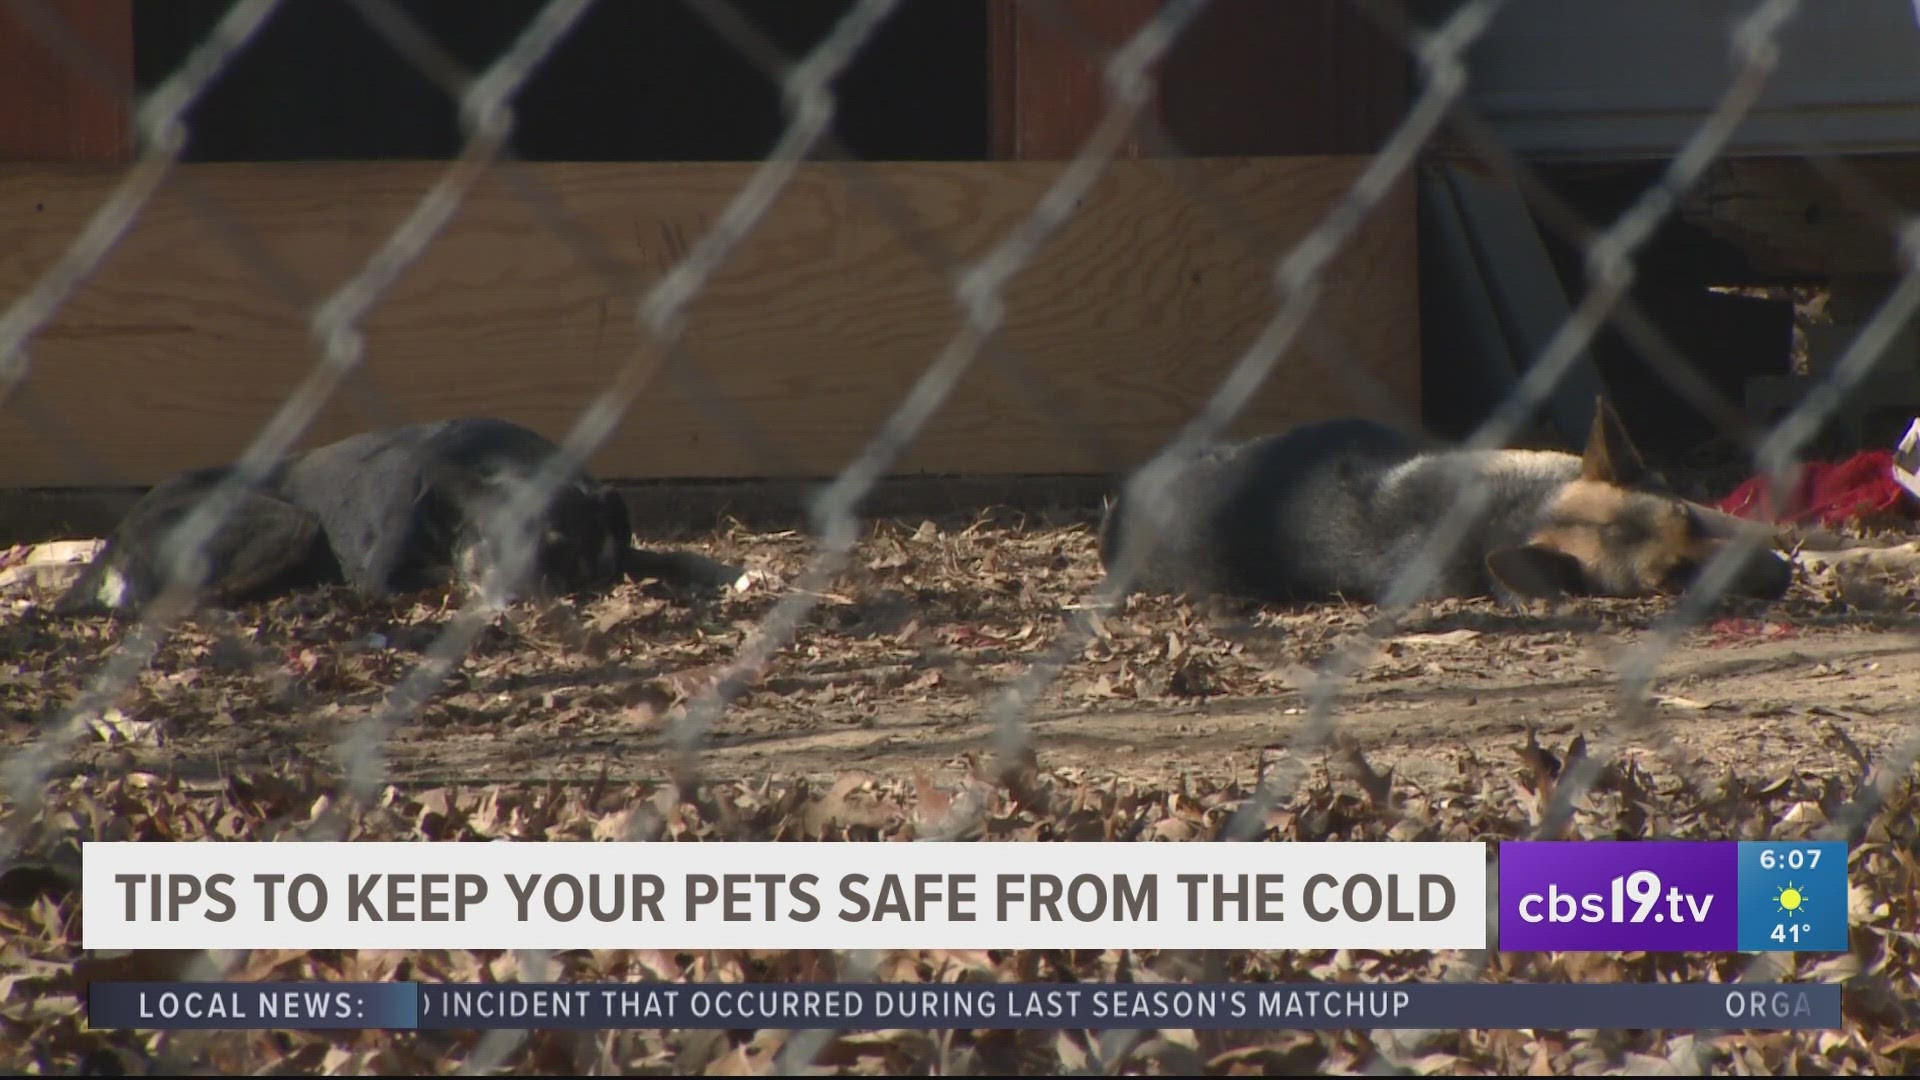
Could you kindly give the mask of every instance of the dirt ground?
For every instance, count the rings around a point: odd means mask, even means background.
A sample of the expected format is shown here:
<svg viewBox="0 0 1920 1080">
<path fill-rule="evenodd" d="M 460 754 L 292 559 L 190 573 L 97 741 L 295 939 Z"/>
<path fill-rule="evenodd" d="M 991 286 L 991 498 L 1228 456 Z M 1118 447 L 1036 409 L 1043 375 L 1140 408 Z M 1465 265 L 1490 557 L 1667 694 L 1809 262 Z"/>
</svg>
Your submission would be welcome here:
<svg viewBox="0 0 1920 1080">
<path fill-rule="evenodd" d="M 201 614 L 168 638 L 128 691 L 54 746 L 44 742 L 130 629 L 116 619 L 54 620 L 33 596 L 0 596 L 0 762 L 50 762 L 55 776 L 31 799 L 11 769 L 0 802 L 0 832 L 22 846 L 0 885 L 0 1006 L 0 1067 L 37 1072 L 406 1073 L 463 1066 L 514 1072 L 764 1073 L 792 1032 L 534 1031 L 494 1061 L 481 1032 L 142 1032 L 91 1028 L 82 1003 L 93 980 L 194 978 L 207 954 L 149 950 L 102 958 L 79 948 L 82 841 L 331 838 L 408 841 L 919 839 L 962 821 L 977 840 L 1221 840 L 1235 834 L 1261 777 L 1299 779 L 1256 823 L 1266 840 L 1513 839 L 1550 827 L 1558 838 L 1804 838 L 1846 818 L 1871 775 L 1887 799 L 1851 829 L 1848 954 L 1792 954 L 1782 978 L 1845 983 L 1845 1030 L 1812 1032 L 1445 1031 L 1406 1041 L 1363 1031 L 1151 1032 L 1118 1052 L 1085 1031 L 846 1032 L 804 1052 L 817 1070 L 867 1074 L 1260 1073 L 1897 1075 L 1915 1068 L 1915 780 L 1883 771 L 1910 749 L 1920 669 L 1920 546 L 1878 537 L 1891 568 L 1808 569 L 1780 605 L 1729 604 L 1669 644 L 1656 635 L 1671 603 L 1583 602 L 1516 612 L 1485 601 L 1430 603 L 1372 639 L 1370 608 L 1339 604 L 1274 607 L 1138 595 L 1078 640 L 1065 636 L 1099 579 L 1091 522 L 994 515 L 878 523 L 802 624 L 689 753 L 675 748 L 690 703 L 735 665 L 755 628 L 792 592 L 810 548 L 804 536 L 720 530 L 692 546 L 746 570 L 743 587 L 700 598 L 635 581 L 595 599 L 522 605 L 490 623 L 447 681 L 377 742 L 393 787 L 357 801 L 339 780 L 344 751 L 450 623 L 453 597 L 422 594 L 379 603 L 338 591 Z M 1754 969 L 1751 954 L 1279 951 L 1194 953 L 1168 950 L 895 951 L 859 974 L 822 951 L 571 950 L 528 970 L 502 950 L 258 950 L 231 958 L 238 980 L 881 981 L 1406 981 L 1597 982 L 1733 981 Z M 1646 711 L 1622 711 L 1620 671 L 1648 649 L 1660 660 Z M 1355 641 L 1367 644 L 1326 714 L 1315 711 L 1316 674 Z M 1602 781 L 1550 816 L 1580 739 Z M 1059 654 L 1067 660 L 1031 705 L 1008 709 L 1003 693 Z M 1030 750 L 1000 769 L 1010 733 Z"/>
<path fill-rule="evenodd" d="M 692 761 L 712 779 L 829 779 L 853 770 L 940 782 L 991 758 L 1019 715 L 1038 765 L 1090 775 L 1248 779 L 1286 755 L 1326 756 L 1302 738 L 1327 730 L 1352 739 L 1367 761 L 1421 784 L 1458 771 L 1463 755 L 1518 762 L 1530 732 L 1556 750 L 1579 736 L 1672 773 L 1851 774 L 1910 735 L 1920 683 L 1920 579 L 1908 571 L 1852 576 L 1808 570 L 1782 604 L 1729 603 L 1665 648 L 1654 637 L 1671 602 L 1582 601 L 1518 612 L 1485 601 L 1429 603 L 1360 654 L 1363 660 L 1330 704 L 1330 727 L 1312 723 L 1319 665 L 1363 637 L 1372 609 L 1357 605 L 1274 607 L 1143 595 L 1103 621 L 1028 709 L 1005 709 L 1004 689 L 1052 655 L 1099 580 L 1090 516 L 1043 520 L 1001 512 L 964 519 L 876 523 L 842 578 L 821 594 L 796 639 L 753 679 L 690 757 L 674 749 L 689 698 L 713 681 L 799 576 L 810 546 L 802 535 L 716 531 L 689 546 L 749 571 L 745 587 L 702 598 L 638 581 L 599 598 L 522 605 L 496 620 L 445 686 L 380 743 L 393 781 L 417 785 L 559 779 L 643 780 Z M 135 686 L 57 755 L 56 774 L 108 776 L 135 770 L 195 779 L 305 765 L 330 771 L 347 736 L 375 712 L 450 619 L 458 597 L 432 593 L 380 603 L 334 591 L 201 614 L 170 638 Z M 123 620 L 56 620 L 32 597 L 0 599 L 0 757 L 9 757 L 76 702 L 82 687 L 129 629 Z M 1659 656 L 1651 711 L 1624 719 L 1619 673 L 1638 648 Z"/>
</svg>

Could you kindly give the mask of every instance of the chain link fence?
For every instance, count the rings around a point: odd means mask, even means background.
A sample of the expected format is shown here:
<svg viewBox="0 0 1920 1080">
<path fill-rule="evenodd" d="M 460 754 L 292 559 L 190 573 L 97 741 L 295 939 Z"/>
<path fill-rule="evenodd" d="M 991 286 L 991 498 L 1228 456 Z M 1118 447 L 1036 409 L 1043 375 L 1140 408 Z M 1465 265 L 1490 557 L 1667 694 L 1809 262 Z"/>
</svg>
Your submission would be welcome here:
<svg viewBox="0 0 1920 1080">
<path fill-rule="evenodd" d="M 1337 351 L 1314 319 L 1326 271 L 1385 200 L 1408 184 L 1443 133 L 1525 191 L 1540 224 L 1585 256 L 1580 298 L 1504 399 L 1491 404 L 1464 445 L 1487 450 L 1515 445 L 1609 326 L 1627 335 L 1673 392 L 1725 427 L 1781 506 L 1816 439 L 1887 357 L 1920 300 L 1920 226 L 1845 155 L 1808 139 L 1796 150 L 1853 203 L 1883 215 L 1901 274 L 1837 360 L 1781 418 L 1757 426 L 1654 327 L 1630 293 L 1648 245 L 1727 150 L 1781 64 L 1784 34 L 1806 5 L 1789 0 L 1745 4 L 1726 41 L 1732 75 L 1715 105 L 1621 214 L 1593 229 L 1471 108 L 1469 54 L 1502 17 L 1500 0 L 1466 0 L 1423 22 L 1388 0 L 1354 0 L 1352 7 L 1404 45 L 1418 76 L 1404 116 L 1343 194 L 1297 243 L 1271 244 L 1233 198 L 1211 188 L 1151 109 L 1157 68 L 1206 6 L 1205 0 L 1168 0 L 1118 48 L 1103 54 L 1074 6 L 1034 1 L 1022 7 L 1100 60 L 1105 111 L 1026 215 L 978 258 L 967 260 L 836 136 L 836 82 L 904 5 L 897 0 L 856 0 L 812 50 L 794 57 L 724 0 L 686 0 L 687 6 L 779 89 L 785 128 L 712 225 L 664 273 L 645 275 L 574 216 L 515 152 L 514 100 L 593 6 L 590 0 L 549 0 L 484 69 L 469 70 L 391 0 L 351 0 L 367 27 L 455 103 L 464 145 L 358 270 L 317 296 L 217 205 L 197 199 L 186 159 L 192 109 L 280 13 L 276 0 L 238 0 L 163 83 L 138 96 L 41 0 L 10 0 L 16 18 L 68 63 L 129 100 L 138 150 L 116 185 L 57 261 L 0 311 L 0 397 L 14 422 L 63 436 L 27 396 L 36 338 L 88 284 L 166 184 L 181 187 L 216 241 L 305 313 L 315 353 L 310 368 L 240 457 L 237 468 L 177 529 L 168 587 L 133 620 L 88 648 L 84 680 L 7 752 L 0 867 L 32 864 L 77 793 L 118 778 L 96 775 L 67 786 L 59 771 L 192 620 L 206 560 L 193 558 L 277 463 L 299 447 L 328 403 L 360 388 L 369 315 L 449 226 L 483 178 L 497 176 L 611 293 L 629 298 L 630 348 L 560 440 L 560 452 L 508 513 L 529 519 L 625 423 L 640 422 L 644 394 L 664 379 L 699 388 L 698 363 L 682 347 L 692 308 L 808 161 L 827 161 L 951 287 L 960 325 L 861 450 L 812 498 L 812 528 L 792 579 L 651 734 L 671 752 L 662 768 L 697 820 L 730 820 L 730 838 L 765 838 L 782 820 L 719 806 L 708 758 L 734 707 L 784 655 L 802 649 L 873 528 L 862 507 L 968 375 L 984 366 L 1046 403 L 1045 379 L 1001 335 L 1016 282 L 1133 140 L 1204 214 L 1258 253 L 1270 270 L 1271 314 L 1199 410 L 1138 476 L 1148 533 L 1088 591 L 1055 611 L 1058 632 L 973 693 L 992 736 L 971 747 L 1008 765 L 993 784 L 952 797 L 918 786 L 915 837 L 997 836 L 994 819 L 1053 805 L 1020 770 L 1049 756 L 1034 713 L 1129 614 L 1129 598 L 1186 460 L 1222 439 L 1286 357 Z M 1276 720 L 1254 783 L 1224 787 L 1199 816 L 1214 839 L 1317 838 L 1310 819 L 1344 806 L 1312 763 L 1354 751 L 1341 726 L 1349 690 L 1380 649 L 1392 647 L 1486 510 L 1493 491 L 1469 484 L 1384 594 L 1293 688 L 1302 704 Z M 1633 785 L 1651 783 L 1624 758 L 1628 744 L 1669 739 L 1675 725 L 1655 715 L 1661 662 L 1725 612 L 1739 566 L 1769 539 L 1757 530 L 1720 552 L 1685 596 L 1660 608 L 1614 665 L 1615 703 L 1563 763 L 1554 759 L 1516 836 L 1567 837 L 1580 817 L 1616 829 Z M 374 834 L 343 807 L 398 806 L 386 751 L 499 626 L 503 613 L 474 600 L 443 619 L 368 711 L 340 726 L 332 811 L 317 811 L 308 791 L 250 827 L 249 835 L 329 840 Z M 1858 755 L 1858 771 L 1818 798 L 1829 814 L 1808 836 L 1911 844 L 1911 783 L 1920 731 L 1901 715 L 1884 717 L 1900 737 Z M 463 1046 L 467 1071 L 542 1070 L 559 1063 L 616 1069 L 636 1061 L 638 1035 L 568 1036 L 535 1045 L 524 1032 L 494 1032 Z M 1421 1067 L 1423 1045 L 1384 1031 L 1353 1043 L 1308 1040 L 1249 1063 L 1397 1071 Z M 1157 1034 L 1115 1032 L 1015 1065 L 1128 1071 L 1157 1060 L 1226 1068 L 1231 1056 L 1178 1057 Z M 1659 1044 L 1684 1071 L 1753 1066 L 1751 1045 L 1733 1037 Z M 1409 796 L 1357 758 L 1376 818 L 1356 835 L 1384 836 L 1406 819 Z M 676 834 L 675 811 L 639 801 L 594 837 L 644 839 Z M 844 1033 L 813 1030 L 784 1039 L 771 1063 L 782 1072 L 818 1066 Z M 858 952 L 798 969 L 847 981 L 900 977 L 889 956 Z M 1493 953 L 1433 961 L 1447 979 L 1527 978 Z M 250 968 L 256 957 L 222 953 L 199 956 L 183 974 L 210 979 Z M 885 1060 L 894 1066 L 964 1067 L 950 1041 Z M 1757 802 L 1697 821 L 1769 830 L 1778 814 Z M 715 408 L 723 431 L 764 462 L 777 454 L 747 424 Z M 511 965 L 523 980 L 572 969 L 565 958 L 523 953 Z M 1779 978 L 1780 956 L 1737 958 L 1723 978 Z M 1509 1065 L 1533 1053 L 1461 1041 L 1453 1053 Z M 1218 619 L 1219 638 L 1274 625 L 1244 610 Z M 1843 1052 L 1799 1058 L 1765 1058 L 1771 1067 L 1842 1068 Z M 1061 408 L 1058 422 L 1097 442 L 1098 423 Z M 41 649 L 59 633 L 47 616 L 27 611 Z M 1307 377 L 1367 378 L 1360 367 L 1335 362 Z M 1871 1069 L 1901 1053 L 1863 1050 L 1852 1066 Z M 525 575 L 534 552 L 509 545 L 510 571 Z M 1612 1046 L 1600 1066 L 1635 1065 Z M 1911 984 L 1892 1015 L 1912 1017 Z M 1694 793 L 1719 782 L 1679 776 Z M 353 1067 L 381 1070 L 383 1060 L 361 1055 Z"/>
</svg>

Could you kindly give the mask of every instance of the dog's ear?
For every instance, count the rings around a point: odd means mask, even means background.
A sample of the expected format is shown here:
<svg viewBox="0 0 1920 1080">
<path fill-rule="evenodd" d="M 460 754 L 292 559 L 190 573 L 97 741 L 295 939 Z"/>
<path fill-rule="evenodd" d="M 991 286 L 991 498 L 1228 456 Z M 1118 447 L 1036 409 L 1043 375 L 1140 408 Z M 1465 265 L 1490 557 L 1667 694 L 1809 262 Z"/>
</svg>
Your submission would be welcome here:
<svg viewBox="0 0 1920 1080">
<path fill-rule="evenodd" d="M 1515 593 L 1527 597 L 1543 598 L 1581 593 L 1585 587 L 1581 564 L 1574 557 L 1556 549 L 1538 544 L 1528 544 L 1500 549 L 1490 553 L 1486 560 L 1489 571 L 1497 581 Z"/>
<path fill-rule="evenodd" d="M 627 501 L 618 491 L 608 488 L 601 497 L 602 517 L 606 530 L 619 545 L 624 546 L 630 543 L 632 539 L 631 521 Z"/>
<path fill-rule="evenodd" d="M 1649 472 L 1638 451 L 1633 445 L 1616 413 L 1603 396 L 1596 400 L 1594 417 L 1583 457 L 1582 478 L 1625 486 L 1641 482 L 1648 478 Z"/>
</svg>

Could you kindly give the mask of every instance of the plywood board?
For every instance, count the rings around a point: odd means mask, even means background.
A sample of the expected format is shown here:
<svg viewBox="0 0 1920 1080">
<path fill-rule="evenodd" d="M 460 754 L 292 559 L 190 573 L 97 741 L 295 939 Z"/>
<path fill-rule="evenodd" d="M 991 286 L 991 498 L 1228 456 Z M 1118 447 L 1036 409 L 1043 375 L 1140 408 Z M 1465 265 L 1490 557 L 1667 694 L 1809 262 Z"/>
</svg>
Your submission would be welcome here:
<svg viewBox="0 0 1920 1080">
<path fill-rule="evenodd" d="M 175 184 L 160 194 L 102 268 L 33 340 L 29 384 L 0 420 L 0 468 L 12 488 L 151 483 L 181 468 L 233 459 L 320 356 L 303 311 L 262 276 L 261 255 L 292 272 L 315 296 L 333 289 L 370 257 L 441 171 L 436 163 L 199 164 L 182 170 L 225 227 L 214 229 Z M 1304 234 L 1354 182 L 1364 158 L 1283 158 L 1190 162 L 1188 183 L 1153 161 L 1117 162 L 1008 291 L 1006 364 L 979 364 L 895 464 L 894 474 L 1086 474 L 1130 467 L 1179 430 L 1275 310 L 1271 258 L 1218 205 L 1284 244 Z M 830 476 L 852 459 L 961 326 L 949 274 L 923 258 L 838 166 L 807 164 L 691 309 L 685 352 L 727 407 L 693 399 L 658 377 L 589 466 L 611 479 Z M 345 394 L 329 405 L 302 445 L 334 439 L 379 422 L 489 413 L 559 436 L 636 349 L 635 295 L 609 284 L 497 176 L 487 179 L 368 317 L 364 380 L 380 410 Z M 1247 433 L 1336 413 L 1399 415 L 1420 400 L 1413 193 L 1406 185 L 1374 213 L 1323 279 L 1318 340 L 1336 355 L 1289 354 L 1235 429 Z M 525 165 L 583 227 L 653 282 L 712 225 L 754 164 L 562 164 Z M 872 164 L 867 173 L 959 259 L 978 259 L 1031 211 L 1059 170 L 1057 162 Z M 53 263 L 117 179 L 110 169 L 0 168 L 0 302 L 11 302 Z M 249 236 L 251 258 L 222 237 Z"/>
</svg>

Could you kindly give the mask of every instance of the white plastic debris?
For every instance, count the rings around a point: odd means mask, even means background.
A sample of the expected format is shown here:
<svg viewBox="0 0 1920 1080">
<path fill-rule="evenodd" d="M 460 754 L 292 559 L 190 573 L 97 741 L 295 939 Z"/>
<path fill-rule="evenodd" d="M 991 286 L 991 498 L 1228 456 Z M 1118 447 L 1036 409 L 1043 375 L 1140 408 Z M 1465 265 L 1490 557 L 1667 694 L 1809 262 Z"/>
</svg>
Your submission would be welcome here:
<svg viewBox="0 0 1920 1080">
<path fill-rule="evenodd" d="M 34 545 L 24 545 L 0 551 L 0 593 L 30 590 L 63 590 L 75 580 L 104 544 L 103 540 L 64 540 Z"/>
<path fill-rule="evenodd" d="M 744 572 L 734 580 L 731 587 L 735 593 L 745 593 L 756 588 L 774 589 L 778 587 L 779 583 L 776 575 L 764 570 L 752 569 Z"/>
<path fill-rule="evenodd" d="M 1897 483 L 1916 498 L 1920 498 L 1920 456 L 1920 418 L 1916 418 L 1911 423 L 1907 431 L 1900 441 L 1893 455 L 1893 477 Z"/>
</svg>

